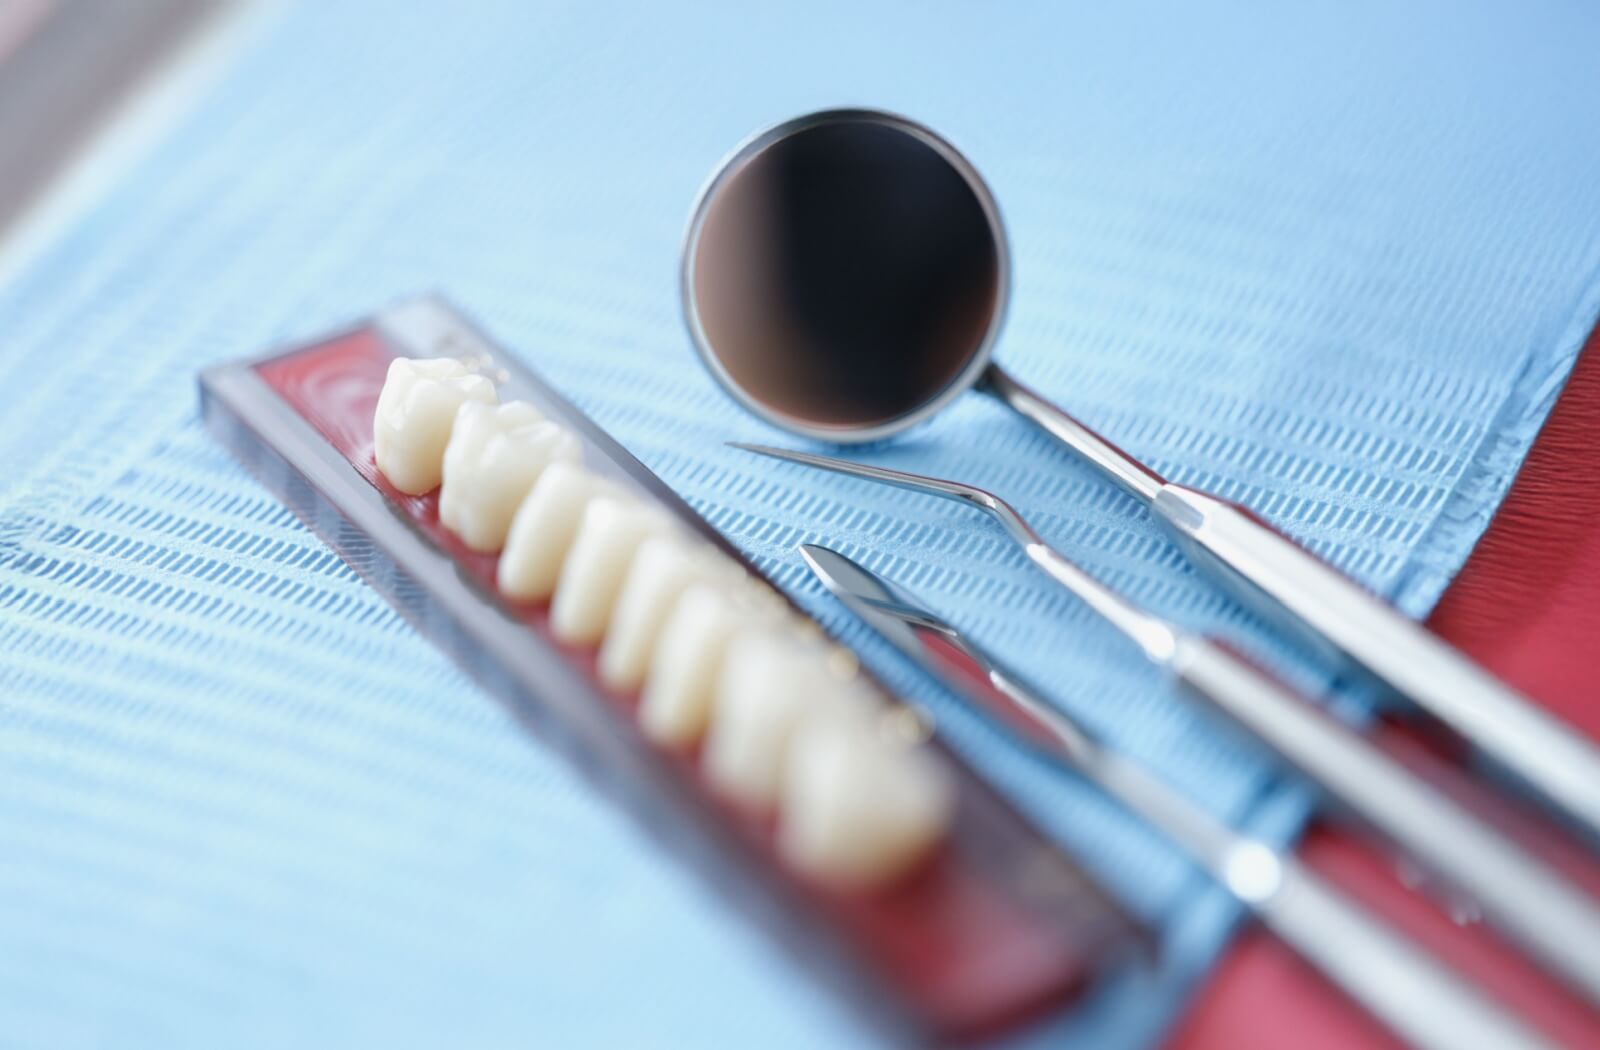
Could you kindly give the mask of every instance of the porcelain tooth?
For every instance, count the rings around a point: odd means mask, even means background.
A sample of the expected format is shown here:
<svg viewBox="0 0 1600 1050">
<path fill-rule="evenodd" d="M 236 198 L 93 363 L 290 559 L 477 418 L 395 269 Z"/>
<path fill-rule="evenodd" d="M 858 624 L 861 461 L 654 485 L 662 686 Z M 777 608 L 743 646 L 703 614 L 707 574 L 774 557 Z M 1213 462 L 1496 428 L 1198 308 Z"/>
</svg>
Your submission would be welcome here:
<svg viewBox="0 0 1600 1050">
<path fill-rule="evenodd" d="M 876 723 L 830 717 L 803 721 L 795 735 L 785 767 L 779 807 L 779 844 L 781 852 L 794 867 L 829 885 L 856 889 L 882 885 L 907 872 L 941 839 L 953 815 L 954 791 L 947 768 L 926 746 L 905 744 L 877 731 Z"/>
<path fill-rule="evenodd" d="M 741 633 L 731 641 L 717 685 L 703 757 L 706 777 L 725 794 L 758 811 L 770 810 L 777 798 L 792 739 L 803 718 L 857 716 L 866 720 L 878 706 L 830 670 L 823 646 L 771 630 Z"/>
<path fill-rule="evenodd" d="M 705 730 L 713 703 L 716 681 L 730 640 L 744 622 L 739 605 L 720 587 L 694 583 L 681 594 L 664 623 L 652 655 L 643 690 L 639 712 L 641 726 L 646 735 L 657 742 L 677 746 L 693 743 Z"/>
<path fill-rule="evenodd" d="M 658 637 L 678 597 L 693 583 L 733 586 L 744 574 L 741 567 L 710 545 L 676 535 L 656 535 L 642 541 L 628 571 L 599 654 L 598 673 L 604 683 L 615 690 L 634 690 L 642 684 Z"/>
<path fill-rule="evenodd" d="M 575 644 L 597 644 L 604 636 L 630 565 L 640 545 L 653 534 L 665 534 L 671 527 L 669 518 L 658 508 L 619 493 L 598 495 L 587 504 L 557 583 L 550 617 L 551 629 L 561 640 Z"/>
<path fill-rule="evenodd" d="M 423 495 L 440 485 L 443 459 L 458 410 L 465 403 L 494 404 L 497 398 L 494 386 L 486 377 L 471 373 L 461 361 L 450 358 L 398 358 L 390 363 L 374 416 L 374 452 L 377 469 L 397 490 L 412 495 Z"/>
<path fill-rule="evenodd" d="M 535 602 L 548 600 L 553 594 L 585 509 L 595 496 L 616 491 L 612 484 L 574 463 L 559 460 L 548 465 L 514 513 L 497 572 L 497 585 L 506 596 L 517 600 Z"/>
<path fill-rule="evenodd" d="M 554 462 L 578 463 L 582 448 L 576 436 L 560 425 L 548 420 L 528 401 L 515 401 L 499 405 L 468 402 L 460 407 L 444 456 L 439 510 L 441 522 L 460 537 L 469 548 L 489 554 L 504 546 L 513 515 L 548 465 Z"/>
</svg>

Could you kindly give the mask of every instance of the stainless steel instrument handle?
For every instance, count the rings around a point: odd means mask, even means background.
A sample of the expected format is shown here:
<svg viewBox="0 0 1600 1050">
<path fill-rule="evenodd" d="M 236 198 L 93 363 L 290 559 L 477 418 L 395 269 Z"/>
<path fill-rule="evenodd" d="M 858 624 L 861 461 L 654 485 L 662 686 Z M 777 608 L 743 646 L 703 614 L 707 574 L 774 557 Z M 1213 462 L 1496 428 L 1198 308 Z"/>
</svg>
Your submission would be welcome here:
<svg viewBox="0 0 1600 1050">
<path fill-rule="evenodd" d="M 1594 834 L 1600 834 L 1600 749 L 1480 668 L 1436 636 L 1295 544 L 1246 510 L 1182 486 L 1165 484 L 1151 505 L 1199 564 L 1210 567 L 1257 607 L 1316 632 L 1359 665 L 1457 731 L 1481 751 L 1530 784 Z"/>
<path fill-rule="evenodd" d="M 1594 836 L 1600 837 L 1600 749 L 1480 668 L 1456 650 L 1242 508 L 1192 489 L 1172 484 L 991 363 L 979 387 L 1043 429 L 1152 510 L 1173 533 L 1189 558 L 1249 604 L 1324 648 L 1332 648 L 1458 732 L 1480 751 L 1532 786 Z"/>
<path fill-rule="evenodd" d="M 1548 1047 L 1550 1043 L 1428 954 L 1369 914 L 1363 907 L 1288 856 L 1232 831 L 1136 764 L 1097 747 L 1084 755 L 1081 745 L 1075 762 L 1087 776 L 1186 849 L 1202 866 L 1254 912 L 1269 930 L 1357 1003 L 1409 1043 L 1424 1050 L 1462 1050 Z"/>
<path fill-rule="evenodd" d="M 1226 646 L 1205 639 L 1181 635 L 1167 664 L 1183 685 L 1246 727 L 1357 817 L 1430 872 L 1473 898 L 1495 925 L 1597 1005 L 1600 998 L 1600 904 L 1347 727 L 1313 707 L 1293 691 Z"/>
</svg>

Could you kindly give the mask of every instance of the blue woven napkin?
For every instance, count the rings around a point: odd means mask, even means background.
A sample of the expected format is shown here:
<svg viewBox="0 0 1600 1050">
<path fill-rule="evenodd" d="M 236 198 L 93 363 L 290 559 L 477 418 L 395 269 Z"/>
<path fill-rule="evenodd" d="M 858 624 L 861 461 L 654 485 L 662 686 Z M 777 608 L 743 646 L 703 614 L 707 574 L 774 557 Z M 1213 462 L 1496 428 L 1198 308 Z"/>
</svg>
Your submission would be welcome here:
<svg viewBox="0 0 1600 1050">
<path fill-rule="evenodd" d="M 1427 610 L 1487 522 L 1600 308 L 1600 81 L 1591 74 L 1600 15 L 1587 4 L 1311 4 L 537 5 L 484 2 L 467 5 L 300 4 L 263 19 L 224 74 L 136 167 L 0 293 L 0 1039 L 21 1046 L 847 1046 L 869 1037 L 700 882 L 679 870 L 415 634 L 207 438 L 195 420 L 193 376 L 201 366 L 325 329 L 417 289 L 442 289 L 598 418 L 907 694 L 932 707 L 955 743 L 1163 932 L 1163 959 L 1017 1040 L 1101 1048 L 1151 1046 L 1221 944 L 1235 912 L 1173 853 L 1081 787 L 1022 755 L 852 623 L 801 571 L 794 544 L 826 541 L 905 582 L 1219 815 L 1280 840 L 1293 835 L 1306 803 L 1258 751 L 1195 713 L 1125 645 L 1030 570 L 989 524 L 962 509 L 746 457 L 721 442 L 777 436 L 732 407 L 695 364 L 677 314 L 677 242 L 695 188 L 724 152 L 754 127 L 826 104 L 901 109 L 948 134 L 993 182 L 1013 237 L 1016 289 L 1000 360 L 1163 472 L 1248 503 L 1415 615 Z M 1313 689 L 1330 682 L 1192 573 L 1133 506 L 1015 418 L 975 396 L 873 458 L 988 483 L 1100 577 L 1166 614 L 1237 638 Z"/>
</svg>

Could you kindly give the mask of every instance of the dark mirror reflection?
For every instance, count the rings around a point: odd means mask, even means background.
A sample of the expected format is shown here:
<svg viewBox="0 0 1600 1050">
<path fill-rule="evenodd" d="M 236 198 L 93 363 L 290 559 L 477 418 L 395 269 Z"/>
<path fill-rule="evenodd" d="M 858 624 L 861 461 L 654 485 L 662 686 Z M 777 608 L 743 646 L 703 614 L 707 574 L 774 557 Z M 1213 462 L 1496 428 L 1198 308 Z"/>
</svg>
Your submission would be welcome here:
<svg viewBox="0 0 1600 1050">
<path fill-rule="evenodd" d="M 735 384 L 756 400 L 787 416 L 825 426 L 865 426 L 894 420 L 928 403 L 955 380 L 989 333 L 1000 297 L 1000 245 L 980 199 L 960 171 L 935 148 L 906 130 L 862 117 L 807 127 L 764 148 L 725 177 L 706 206 L 693 263 L 692 288 L 706 342 Z"/>
</svg>

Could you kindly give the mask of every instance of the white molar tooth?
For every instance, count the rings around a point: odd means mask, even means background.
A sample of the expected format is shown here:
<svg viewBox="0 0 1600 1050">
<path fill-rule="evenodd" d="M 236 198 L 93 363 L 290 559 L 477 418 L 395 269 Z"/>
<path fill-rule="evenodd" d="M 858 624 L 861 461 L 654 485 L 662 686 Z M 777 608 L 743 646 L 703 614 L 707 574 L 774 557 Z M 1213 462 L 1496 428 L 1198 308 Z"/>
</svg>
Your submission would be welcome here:
<svg viewBox="0 0 1600 1050">
<path fill-rule="evenodd" d="M 660 632 L 648 667 L 639 712 L 641 726 L 646 735 L 657 742 L 675 746 L 690 745 L 704 733 L 715 698 L 715 687 L 729 643 L 748 620 L 735 601 L 721 587 L 698 583 L 690 585 L 674 604 Z"/>
<path fill-rule="evenodd" d="M 643 681 L 657 640 L 678 597 L 692 584 L 699 583 L 715 586 L 739 573 L 739 567 L 709 545 L 680 535 L 666 534 L 647 537 L 638 548 L 620 592 L 598 659 L 598 673 L 603 683 L 617 690 L 637 689 Z"/>
<path fill-rule="evenodd" d="M 548 420 L 530 402 L 516 401 L 498 405 L 469 402 L 461 405 L 443 458 L 440 521 L 474 550 L 491 554 L 505 545 L 513 515 L 544 471 L 552 462 L 579 462 L 582 448 L 576 436 L 560 425 Z"/>
<path fill-rule="evenodd" d="M 787 633 L 769 630 L 741 633 L 730 643 L 718 683 L 703 758 L 708 779 L 727 795 L 756 810 L 768 811 L 776 802 L 792 737 L 803 720 L 856 716 L 864 719 L 875 707 L 865 697 L 845 688 L 826 666 L 824 649 Z"/>
<path fill-rule="evenodd" d="M 665 534 L 671 527 L 669 518 L 660 509 L 618 492 L 595 496 L 584 509 L 575 538 L 560 573 L 551 610 L 550 625 L 557 637 L 572 644 L 593 644 L 599 642 L 605 634 L 630 564 L 640 545 L 653 534 Z"/>
<path fill-rule="evenodd" d="M 560 461 L 549 464 L 515 512 L 498 568 L 497 583 L 502 592 L 513 599 L 532 602 L 548 600 L 553 593 L 585 510 L 592 499 L 601 494 L 616 491 L 610 483 L 575 463 Z"/>
<path fill-rule="evenodd" d="M 450 358 L 398 358 L 390 363 L 374 416 L 374 452 L 377 468 L 394 488 L 411 495 L 423 495 L 440 485 L 443 458 L 459 408 L 466 403 L 494 404 L 498 398 L 493 384 L 486 377 L 471 373 L 461 361 Z"/>
<path fill-rule="evenodd" d="M 927 747 L 899 744 L 876 731 L 875 719 L 833 718 L 806 719 L 796 731 L 785 767 L 779 804 L 779 847 L 786 859 L 798 869 L 827 884 L 850 890 L 880 886 L 909 871 L 942 837 L 954 813 L 954 789 L 948 771 Z"/>
</svg>

